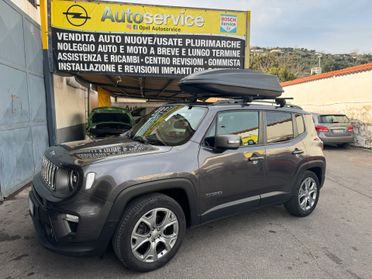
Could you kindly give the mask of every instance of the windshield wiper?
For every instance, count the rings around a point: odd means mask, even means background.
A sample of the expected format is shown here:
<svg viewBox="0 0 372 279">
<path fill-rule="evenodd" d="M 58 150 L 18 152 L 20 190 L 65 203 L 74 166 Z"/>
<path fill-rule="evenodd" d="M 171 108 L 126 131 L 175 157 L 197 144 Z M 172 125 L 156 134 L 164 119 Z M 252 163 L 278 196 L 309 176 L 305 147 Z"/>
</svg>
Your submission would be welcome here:
<svg viewBox="0 0 372 279">
<path fill-rule="evenodd" d="M 144 144 L 151 144 L 155 145 L 164 146 L 165 144 L 161 141 L 158 139 L 154 137 L 137 136 L 134 137 L 130 139 L 140 142 Z"/>
<path fill-rule="evenodd" d="M 159 145 L 164 146 L 165 144 L 163 142 L 156 138 L 147 138 L 147 143 L 155 145 Z"/>
<path fill-rule="evenodd" d="M 131 138 L 132 140 L 140 142 L 146 144 L 148 143 L 148 139 L 146 137 L 142 136 L 135 136 Z"/>
</svg>

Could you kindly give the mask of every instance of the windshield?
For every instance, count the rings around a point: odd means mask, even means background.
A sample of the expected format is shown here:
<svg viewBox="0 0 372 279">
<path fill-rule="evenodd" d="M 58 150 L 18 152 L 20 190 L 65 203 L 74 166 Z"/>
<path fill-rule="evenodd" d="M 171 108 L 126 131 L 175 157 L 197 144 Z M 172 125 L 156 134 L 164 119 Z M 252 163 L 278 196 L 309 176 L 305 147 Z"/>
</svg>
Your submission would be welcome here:
<svg viewBox="0 0 372 279">
<path fill-rule="evenodd" d="M 319 122 L 322 123 L 347 123 L 351 121 L 344 115 L 320 115 L 319 118 Z"/>
<path fill-rule="evenodd" d="M 170 105 L 157 108 L 154 112 L 143 118 L 134 126 L 129 135 L 132 139 L 156 145 L 161 145 L 172 146 L 181 145 L 187 142 L 192 137 L 205 114 L 207 109 L 202 107 L 189 106 L 185 105 Z"/>
</svg>

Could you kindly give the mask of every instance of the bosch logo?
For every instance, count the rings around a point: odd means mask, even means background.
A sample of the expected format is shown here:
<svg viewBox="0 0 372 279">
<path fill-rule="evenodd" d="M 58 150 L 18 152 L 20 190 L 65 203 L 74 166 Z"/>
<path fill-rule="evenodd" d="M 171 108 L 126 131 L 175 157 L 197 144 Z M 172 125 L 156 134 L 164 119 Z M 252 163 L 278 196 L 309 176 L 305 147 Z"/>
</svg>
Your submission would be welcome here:
<svg viewBox="0 0 372 279">
<path fill-rule="evenodd" d="M 87 21 L 87 20 L 91 18 L 92 17 L 89 17 L 87 12 L 84 7 L 83 7 L 79 5 L 73 5 L 69 7 L 67 11 L 63 13 L 66 17 L 67 20 L 71 25 L 79 27 L 80 26 L 84 25 Z"/>
<path fill-rule="evenodd" d="M 236 33 L 237 31 L 237 22 L 238 20 L 236 15 L 231 15 L 224 14 L 220 15 L 220 32 L 232 33 Z"/>
</svg>

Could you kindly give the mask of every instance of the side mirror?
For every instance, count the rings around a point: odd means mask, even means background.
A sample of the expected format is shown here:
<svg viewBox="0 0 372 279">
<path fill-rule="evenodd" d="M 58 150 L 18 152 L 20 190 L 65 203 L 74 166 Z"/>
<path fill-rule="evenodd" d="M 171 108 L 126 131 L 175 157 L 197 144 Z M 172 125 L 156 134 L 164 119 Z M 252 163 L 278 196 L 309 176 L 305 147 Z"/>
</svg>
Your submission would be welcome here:
<svg viewBox="0 0 372 279">
<path fill-rule="evenodd" d="M 215 137 L 215 147 L 218 149 L 238 149 L 240 146 L 241 141 L 240 136 L 236 135 L 220 135 Z"/>
</svg>

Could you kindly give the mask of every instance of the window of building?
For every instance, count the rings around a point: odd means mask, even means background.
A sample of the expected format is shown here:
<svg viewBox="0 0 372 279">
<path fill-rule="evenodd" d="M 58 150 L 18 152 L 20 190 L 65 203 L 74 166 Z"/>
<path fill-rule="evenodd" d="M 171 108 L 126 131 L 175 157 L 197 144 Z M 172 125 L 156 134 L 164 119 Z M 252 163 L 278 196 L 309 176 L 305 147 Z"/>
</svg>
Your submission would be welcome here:
<svg viewBox="0 0 372 279">
<path fill-rule="evenodd" d="M 267 143 L 271 143 L 282 142 L 287 141 L 293 139 L 294 135 L 292 119 L 291 113 L 283 112 L 266 112 L 267 130 Z"/>
</svg>

